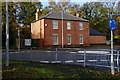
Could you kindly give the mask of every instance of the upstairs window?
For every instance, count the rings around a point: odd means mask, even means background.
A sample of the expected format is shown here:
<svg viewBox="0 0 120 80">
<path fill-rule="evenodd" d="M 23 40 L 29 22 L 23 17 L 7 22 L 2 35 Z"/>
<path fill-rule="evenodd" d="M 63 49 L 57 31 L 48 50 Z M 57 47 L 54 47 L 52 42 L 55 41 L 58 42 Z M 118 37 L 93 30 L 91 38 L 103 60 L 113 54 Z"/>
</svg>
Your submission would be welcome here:
<svg viewBox="0 0 120 80">
<path fill-rule="evenodd" d="M 81 21 L 79 24 L 79 30 L 83 30 L 83 23 Z"/>
<path fill-rule="evenodd" d="M 58 21 L 54 20 L 53 21 L 53 29 L 58 29 Z"/>
<path fill-rule="evenodd" d="M 67 30 L 70 30 L 71 28 L 70 22 L 67 22 Z"/>
</svg>

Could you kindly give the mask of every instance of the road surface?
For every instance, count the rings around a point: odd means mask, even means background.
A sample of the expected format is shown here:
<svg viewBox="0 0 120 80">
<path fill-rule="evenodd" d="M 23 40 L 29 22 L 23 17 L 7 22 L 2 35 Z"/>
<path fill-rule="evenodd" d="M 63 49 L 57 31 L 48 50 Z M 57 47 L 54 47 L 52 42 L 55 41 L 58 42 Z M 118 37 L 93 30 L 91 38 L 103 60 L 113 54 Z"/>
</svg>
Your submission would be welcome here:
<svg viewBox="0 0 120 80">
<path fill-rule="evenodd" d="M 30 50 L 18 52 L 17 51 L 13 52 L 10 52 L 10 60 L 26 61 L 40 62 L 43 63 L 59 63 L 74 64 L 82 66 L 87 66 L 85 65 L 93 66 L 108 67 L 110 68 L 110 59 L 111 61 L 110 56 L 111 58 L 110 50 L 108 49 L 99 49 L 95 50 L 91 49 L 92 50 L 88 49 L 90 50 L 72 50 L 56 51 L 46 51 L 34 50 Z M 114 51 L 114 59 L 115 67 L 117 68 L 120 64 L 118 61 L 120 61 L 120 57 L 116 55 L 119 54 L 120 54 L 120 50 L 118 53 L 118 51 Z M 3 60 L 5 60 L 5 53 L 3 53 Z"/>
</svg>

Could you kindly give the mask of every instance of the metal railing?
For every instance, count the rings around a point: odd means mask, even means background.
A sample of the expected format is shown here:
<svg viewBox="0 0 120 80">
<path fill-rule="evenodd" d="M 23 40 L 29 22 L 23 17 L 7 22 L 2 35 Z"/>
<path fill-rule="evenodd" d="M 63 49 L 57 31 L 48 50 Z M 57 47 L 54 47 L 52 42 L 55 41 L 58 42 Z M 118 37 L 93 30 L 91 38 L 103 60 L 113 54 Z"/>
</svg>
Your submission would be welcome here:
<svg viewBox="0 0 120 80">
<path fill-rule="evenodd" d="M 51 49 L 47 50 L 32 50 L 32 48 L 28 50 L 24 50 L 19 52 L 14 50 L 10 51 L 10 60 L 27 61 L 39 62 L 44 63 L 61 63 L 70 64 L 82 66 L 90 66 L 103 67 L 110 68 L 111 66 L 111 50 L 105 50 L 87 49 L 71 48 L 73 49 L 69 48 L 61 49 L 62 48 L 57 48 L 50 50 Z M 114 69 L 118 71 L 119 71 L 120 65 L 119 67 L 120 63 L 120 50 L 114 50 Z M 3 53 L 3 60 L 5 60 L 5 53 Z"/>
</svg>

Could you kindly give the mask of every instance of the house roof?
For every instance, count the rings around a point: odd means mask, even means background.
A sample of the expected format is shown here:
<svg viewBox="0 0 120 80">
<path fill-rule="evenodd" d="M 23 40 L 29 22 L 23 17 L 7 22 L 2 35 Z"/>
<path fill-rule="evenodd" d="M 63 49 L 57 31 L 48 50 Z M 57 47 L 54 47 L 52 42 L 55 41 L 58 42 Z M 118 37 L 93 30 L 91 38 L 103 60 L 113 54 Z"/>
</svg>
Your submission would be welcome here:
<svg viewBox="0 0 120 80">
<path fill-rule="evenodd" d="M 44 19 L 56 19 L 61 20 L 62 18 L 62 12 L 52 12 L 48 13 L 48 14 L 44 16 L 37 20 Z M 71 15 L 72 14 L 63 13 L 63 20 L 68 20 L 75 21 L 79 21 L 88 22 L 90 20 L 88 20 L 78 17 Z M 38 21 L 36 20 L 32 22 Z"/>
<path fill-rule="evenodd" d="M 96 30 L 91 28 L 90 31 L 90 35 L 97 36 L 104 36 L 104 34 Z"/>
</svg>

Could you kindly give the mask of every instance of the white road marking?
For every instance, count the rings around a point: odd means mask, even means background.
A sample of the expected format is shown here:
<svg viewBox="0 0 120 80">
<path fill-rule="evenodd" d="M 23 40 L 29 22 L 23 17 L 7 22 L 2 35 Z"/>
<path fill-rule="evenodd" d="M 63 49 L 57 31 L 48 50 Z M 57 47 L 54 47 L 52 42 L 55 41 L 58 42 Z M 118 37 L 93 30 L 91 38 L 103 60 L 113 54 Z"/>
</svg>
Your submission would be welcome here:
<svg viewBox="0 0 120 80">
<path fill-rule="evenodd" d="M 78 51 L 78 53 L 86 53 L 84 52 L 89 53 L 93 53 L 104 54 L 106 53 L 107 54 L 111 52 L 103 51 Z"/>
<path fill-rule="evenodd" d="M 76 62 L 84 62 L 84 60 L 76 60 Z"/>
<path fill-rule="evenodd" d="M 43 51 L 46 52 L 53 52 L 51 51 Z"/>
<path fill-rule="evenodd" d="M 114 61 L 117 61 L 117 59 L 114 59 Z M 118 60 L 119 62 L 120 60 L 120 59 Z"/>
<path fill-rule="evenodd" d="M 98 60 L 87 60 L 90 62 L 96 62 Z"/>
<path fill-rule="evenodd" d="M 51 61 L 51 63 L 58 63 L 55 61 Z"/>
<path fill-rule="evenodd" d="M 76 52 L 69 52 L 72 53 L 78 53 Z"/>
<path fill-rule="evenodd" d="M 57 63 L 61 63 L 61 61 L 57 61 Z"/>
<path fill-rule="evenodd" d="M 51 63 L 61 63 L 61 61 L 51 61 Z"/>
<path fill-rule="evenodd" d="M 108 60 L 99 60 L 102 61 L 110 61 Z"/>
<path fill-rule="evenodd" d="M 10 54 L 17 53 L 21 53 L 19 52 L 9 52 Z M 5 54 L 7 53 L 3 53 L 1 54 Z"/>
<path fill-rule="evenodd" d="M 45 63 L 49 63 L 49 61 L 41 61 L 39 62 Z"/>
<path fill-rule="evenodd" d="M 65 63 L 70 63 L 74 61 L 70 60 L 69 61 L 65 61 Z"/>
<path fill-rule="evenodd" d="M 16 53 L 21 53 L 19 52 L 13 52 Z"/>
</svg>

